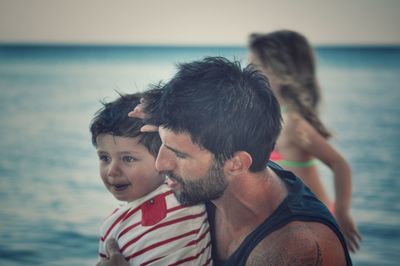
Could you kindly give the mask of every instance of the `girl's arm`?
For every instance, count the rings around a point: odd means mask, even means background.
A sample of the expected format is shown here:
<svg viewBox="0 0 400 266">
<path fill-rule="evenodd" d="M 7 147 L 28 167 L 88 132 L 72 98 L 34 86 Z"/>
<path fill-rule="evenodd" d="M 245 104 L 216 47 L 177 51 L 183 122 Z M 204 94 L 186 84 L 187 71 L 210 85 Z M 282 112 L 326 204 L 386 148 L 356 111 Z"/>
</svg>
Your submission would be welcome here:
<svg viewBox="0 0 400 266">
<path fill-rule="evenodd" d="M 354 222 L 350 215 L 352 191 L 351 169 L 348 163 L 339 152 L 306 121 L 302 117 L 297 117 L 293 120 L 294 125 L 293 136 L 294 142 L 298 147 L 311 156 L 316 158 L 321 161 L 330 168 L 333 173 L 335 189 L 335 216 L 343 233 L 348 241 L 349 250 L 353 252 L 358 248 L 361 237 Z"/>
</svg>

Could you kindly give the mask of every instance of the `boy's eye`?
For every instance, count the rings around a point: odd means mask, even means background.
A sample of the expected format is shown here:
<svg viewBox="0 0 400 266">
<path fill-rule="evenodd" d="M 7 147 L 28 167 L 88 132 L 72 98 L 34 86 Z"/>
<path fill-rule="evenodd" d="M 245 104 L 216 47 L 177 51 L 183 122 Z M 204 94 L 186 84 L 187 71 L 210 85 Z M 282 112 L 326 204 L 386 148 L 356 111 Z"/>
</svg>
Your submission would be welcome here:
<svg viewBox="0 0 400 266">
<path fill-rule="evenodd" d="M 138 161 L 137 160 L 135 157 L 131 156 L 124 156 L 123 159 L 123 161 L 131 163 L 130 162 Z"/>
<path fill-rule="evenodd" d="M 105 155 L 99 155 L 99 160 L 105 162 L 109 162 L 110 161 L 110 157 Z"/>
</svg>

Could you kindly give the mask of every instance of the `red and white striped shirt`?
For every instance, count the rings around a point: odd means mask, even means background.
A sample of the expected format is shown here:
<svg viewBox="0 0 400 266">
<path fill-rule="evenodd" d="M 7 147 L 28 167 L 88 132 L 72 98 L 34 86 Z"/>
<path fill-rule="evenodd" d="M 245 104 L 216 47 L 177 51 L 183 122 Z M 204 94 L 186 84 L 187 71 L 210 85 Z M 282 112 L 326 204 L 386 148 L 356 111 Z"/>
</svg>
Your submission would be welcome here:
<svg viewBox="0 0 400 266">
<path fill-rule="evenodd" d="M 211 242 L 206 211 L 204 205 L 198 205 L 189 207 L 181 206 L 167 185 L 163 184 L 158 188 L 144 197 L 128 203 L 117 209 L 108 217 L 104 221 L 101 227 L 101 235 L 99 249 L 99 254 L 101 258 L 107 258 L 105 250 L 105 241 L 111 237 L 117 240 L 122 253 L 131 265 L 212 265 L 211 254 Z"/>
</svg>

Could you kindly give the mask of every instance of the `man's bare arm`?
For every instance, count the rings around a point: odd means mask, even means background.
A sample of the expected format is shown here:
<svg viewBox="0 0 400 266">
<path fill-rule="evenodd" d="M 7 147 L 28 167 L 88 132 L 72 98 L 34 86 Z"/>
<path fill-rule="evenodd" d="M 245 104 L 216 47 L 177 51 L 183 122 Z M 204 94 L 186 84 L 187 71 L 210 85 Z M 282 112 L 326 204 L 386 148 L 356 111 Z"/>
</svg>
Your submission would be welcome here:
<svg viewBox="0 0 400 266">
<path fill-rule="evenodd" d="M 259 265 L 318 265 L 346 265 L 345 257 L 342 245 L 334 233 L 327 227 L 321 224 L 311 223 L 294 222 L 275 232 L 259 243 L 249 256 L 246 265 L 252 266 Z"/>
<path fill-rule="evenodd" d="M 313 247 L 309 247 L 305 249 L 301 248 L 298 250 L 271 250 L 271 252 L 261 251 L 254 251 L 249 258 L 246 265 L 250 266 L 271 265 L 285 265 L 298 266 L 311 265 L 316 266 L 323 265 L 323 259 L 322 252 L 317 242 L 314 242 Z"/>
</svg>

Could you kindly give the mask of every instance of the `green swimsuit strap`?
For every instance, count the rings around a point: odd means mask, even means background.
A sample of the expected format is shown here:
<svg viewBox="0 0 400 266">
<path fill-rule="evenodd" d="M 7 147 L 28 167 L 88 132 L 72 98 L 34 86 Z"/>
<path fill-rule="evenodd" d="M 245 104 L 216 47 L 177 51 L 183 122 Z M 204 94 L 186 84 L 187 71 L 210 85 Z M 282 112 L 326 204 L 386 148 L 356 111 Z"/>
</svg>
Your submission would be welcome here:
<svg viewBox="0 0 400 266">
<path fill-rule="evenodd" d="M 315 159 L 311 159 L 311 160 L 303 162 L 297 161 L 281 160 L 275 161 L 282 166 L 293 167 L 301 168 L 305 168 L 310 167 L 316 165 L 317 161 Z M 283 114 L 288 112 L 288 107 L 283 105 L 280 106 L 281 110 L 282 115 Z"/>
</svg>

